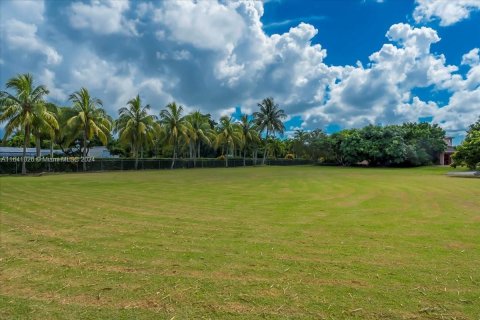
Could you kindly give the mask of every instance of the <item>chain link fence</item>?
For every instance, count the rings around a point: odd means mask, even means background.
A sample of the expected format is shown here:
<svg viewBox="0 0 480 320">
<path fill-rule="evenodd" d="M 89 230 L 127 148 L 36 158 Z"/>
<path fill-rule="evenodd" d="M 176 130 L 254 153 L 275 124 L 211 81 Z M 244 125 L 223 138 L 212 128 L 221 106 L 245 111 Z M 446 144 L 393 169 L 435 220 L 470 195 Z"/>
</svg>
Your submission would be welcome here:
<svg viewBox="0 0 480 320">
<path fill-rule="evenodd" d="M 28 173 L 57 172 L 83 172 L 83 163 L 80 161 L 64 161 L 60 162 L 38 161 L 26 161 L 26 168 Z M 92 172 L 99 171 L 135 170 L 135 159 L 95 159 L 86 163 L 86 171 Z M 205 168 L 218 168 L 225 167 L 225 160 L 215 159 L 175 159 L 174 169 Z M 172 159 L 138 159 L 137 170 L 171 169 Z M 312 161 L 301 159 L 267 159 L 265 165 L 283 166 L 312 164 Z M 21 173 L 22 161 L 13 161 L 11 162 L 0 162 L 0 174 L 17 174 Z M 236 158 L 232 159 L 228 159 L 228 167 L 240 167 L 244 166 L 243 159 Z M 252 159 L 246 159 L 245 164 L 247 166 L 262 165 L 262 159 L 257 159 L 257 162 Z"/>
</svg>

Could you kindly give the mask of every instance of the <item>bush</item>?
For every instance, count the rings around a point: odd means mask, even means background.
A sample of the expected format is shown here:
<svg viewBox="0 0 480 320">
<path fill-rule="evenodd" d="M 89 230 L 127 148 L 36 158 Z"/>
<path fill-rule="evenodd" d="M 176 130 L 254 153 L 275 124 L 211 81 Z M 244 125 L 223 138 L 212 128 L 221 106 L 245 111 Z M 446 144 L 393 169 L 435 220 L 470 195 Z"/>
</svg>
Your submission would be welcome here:
<svg viewBox="0 0 480 320">
<path fill-rule="evenodd" d="M 225 155 L 221 155 L 219 156 L 215 159 L 220 160 L 221 160 L 225 161 L 226 157 L 225 159 Z"/>
<path fill-rule="evenodd" d="M 294 159 L 294 155 L 290 153 L 285 155 L 285 159 L 292 160 Z"/>
</svg>

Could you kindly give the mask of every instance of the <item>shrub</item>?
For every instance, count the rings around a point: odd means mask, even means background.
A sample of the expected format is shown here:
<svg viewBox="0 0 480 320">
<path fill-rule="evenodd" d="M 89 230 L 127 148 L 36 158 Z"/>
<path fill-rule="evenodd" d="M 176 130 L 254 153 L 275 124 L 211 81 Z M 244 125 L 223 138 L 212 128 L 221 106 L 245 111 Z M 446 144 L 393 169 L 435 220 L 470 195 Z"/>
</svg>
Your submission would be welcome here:
<svg viewBox="0 0 480 320">
<path fill-rule="evenodd" d="M 294 159 L 294 155 L 290 153 L 285 155 L 285 159 L 292 160 Z"/>
<path fill-rule="evenodd" d="M 221 160 L 225 161 L 225 156 L 223 155 L 221 155 L 216 158 L 217 160 Z"/>
</svg>

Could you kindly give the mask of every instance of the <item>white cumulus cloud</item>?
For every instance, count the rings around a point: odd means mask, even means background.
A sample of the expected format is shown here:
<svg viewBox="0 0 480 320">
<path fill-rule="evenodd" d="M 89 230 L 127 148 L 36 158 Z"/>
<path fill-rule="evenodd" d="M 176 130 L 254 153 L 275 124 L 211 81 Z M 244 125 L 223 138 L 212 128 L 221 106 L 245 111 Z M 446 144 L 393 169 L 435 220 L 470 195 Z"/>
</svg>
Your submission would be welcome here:
<svg viewBox="0 0 480 320">
<path fill-rule="evenodd" d="M 267 34 L 261 20 L 264 13 L 264 4 L 260 1 L 195 1 L 191 0 L 151 2 L 105 1 L 90 0 L 86 2 L 60 3 L 57 11 L 65 14 L 72 28 L 64 28 L 60 20 L 47 18 L 52 6 L 41 6 L 33 2 L 25 2 L 27 7 L 40 10 L 42 14 L 29 18 L 12 9 L 19 16 L 11 16 L 10 31 L 6 22 L 1 22 L 6 36 L 0 40 L 2 45 L 2 71 L 8 77 L 27 70 L 50 88 L 51 97 L 63 105 L 68 94 L 85 86 L 93 95 L 102 99 L 108 112 L 114 117 L 118 109 L 138 93 L 157 112 L 169 102 L 176 101 L 190 110 L 199 109 L 216 117 L 232 113 L 239 105 L 243 112 L 251 112 L 262 98 L 272 96 L 292 118 L 301 119 L 303 128 L 323 128 L 331 124 L 347 127 L 356 127 L 372 123 L 386 124 L 417 120 L 421 117 L 431 117 L 451 133 L 461 132 L 480 115 L 480 68 L 478 47 L 464 54 L 461 67 L 447 63 L 447 57 L 440 52 L 432 51 L 432 46 L 442 40 L 435 29 L 427 27 L 416 27 L 406 23 L 398 23 L 385 30 L 385 43 L 371 52 L 367 63 L 351 65 L 331 65 L 327 63 L 327 48 L 316 41 L 318 33 L 330 32 L 303 22 L 280 34 Z M 444 98 L 440 102 L 427 92 L 443 94 Z M 47 58 L 40 61 L 31 57 L 34 53 Z M 14 7 L 4 1 L 1 7 Z M 441 18 L 433 13 L 427 19 Z M 423 2 L 418 0 L 417 9 Z M 84 37 L 89 32 L 92 36 Z"/>
<path fill-rule="evenodd" d="M 39 38 L 37 33 L 38 27 L 34 24 L 26 23 L 13 18 L 14 19 L 9 19 L 4 22 L 4 26 L 1 27 L 5 29 L 5 40 L 10 49 L 17 50 L 21 54 L 26 52 L 29 53 L 40 53 L 47 57 L 47 64 L 59 64 L 62 60 L 62 56 L 57 51 L 57 50 Z"/>
<path fill-rule="evenodd" d="M 416 0 L 416 6 L 413 15 L 416 22 L 429 21 L 433 19 L 440 19 L 440 26 L 447 26 L 452 25 L 462 20 L 469 18 L 472 11 L 480 10 L 480 0 Z"/>
<path fill-rule="evenodd" d="M 80 29 L 85 29 L 90 30 L 98 34 L 108 34 L 121 33 L 129 35 L 138 35 L 135 26 L 135 22 L 124 17 L 124 13 L 129 9 L 130 5 L 128 0 L 107 0 L 103 1 L 95 0 L 91 0 L 89 4 L 81 2 L 75 2 L 71 4 L 69 15 L 71 25 L 75 28 Z"/>
</svg>

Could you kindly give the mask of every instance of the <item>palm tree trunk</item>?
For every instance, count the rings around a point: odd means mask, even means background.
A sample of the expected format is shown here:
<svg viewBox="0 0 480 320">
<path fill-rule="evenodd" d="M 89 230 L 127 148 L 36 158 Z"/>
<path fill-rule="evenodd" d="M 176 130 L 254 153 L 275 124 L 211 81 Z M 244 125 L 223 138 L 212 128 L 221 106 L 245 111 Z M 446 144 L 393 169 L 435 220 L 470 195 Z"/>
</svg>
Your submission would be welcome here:
<svg viewBox="0 0 480 320">
<path fill-rule="evenodd" d="M 195 142 L 193 142 L 192 144 L 193 158 L 193 162 L 195 168 L 196 166 L 196 153 L 197 155 L 195 148 Z"/>
<path fill-rule="evenodd" d="M 174 144 L 173 153 L 172 160 L 171 169 L 175 168 L 174 167 L 176 155 L 176 141 Z"/>
<path fill-rule="evenodd" d="M 228 167 L 228 147 L 226 148 L 225 161 L 225 167 Z"/>
<path fill-rule="evenodd" d="M 41 142 L 40 136 L 39 133 L 36 137 L 36 143 L 35 141 L 36 149 L 36 157 L 40 157 L 41 155 L 41 144 L 40 146 Z"/>
<path fill-rule="evenodd" d="M 135 164 L 135 170 L 139 169 L 138 168 L 138 152 L 137 147 L 134 148 Z"/>
<path fill-rule="evenodd" d="M 82 158 L 83 164 L 83 170 L 85 173 L 86 169 L 86 165 L 87 149 L 87 129 L 85 128 L 83 135 L 83 160 Z"/>
<path fill-rule="evenodd" d="M 50 158 L 53 158 L 53 139 L 51 136 L 50 143 Z M 51 161 L 49 161 L 48 164 L 48 170 L 50 173 L 51 169 Z"/>
<path fill-rule="evenodd" d="M 246 164 L 246 148 L 244 148 L 243 157 L 243 165 L 245 168 Z"/>
<path fill-rule="evenodd" d="M 268 137 L 269 131 L 268 133 L 268 129 L 267 127 L 266 136 L 265 143 L 265 147 L 263 157 L 262 164 L 264 165 L 266 160 L 267 150 Z"/>
<path fill-rule="evenodd" d="M 27 124 L 25 127 L 25 133 L 23 150 L 22 165 L 22 175 L 25 175 L 26 173 L 26 149 L 30 142 L 30 126 Z"/>
<path fill-rule="evenodd" d="M 200 158 L 201 154 L 200 150 L 201 144 L 200 140 L 197 145 L 197 157 Z"/>
</svg>

